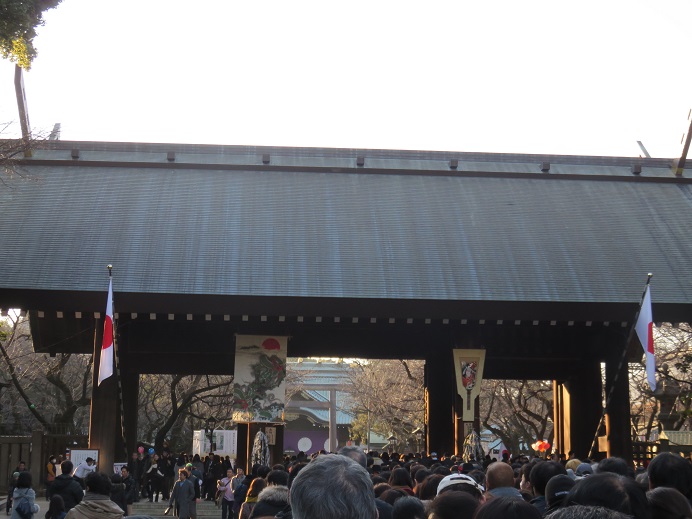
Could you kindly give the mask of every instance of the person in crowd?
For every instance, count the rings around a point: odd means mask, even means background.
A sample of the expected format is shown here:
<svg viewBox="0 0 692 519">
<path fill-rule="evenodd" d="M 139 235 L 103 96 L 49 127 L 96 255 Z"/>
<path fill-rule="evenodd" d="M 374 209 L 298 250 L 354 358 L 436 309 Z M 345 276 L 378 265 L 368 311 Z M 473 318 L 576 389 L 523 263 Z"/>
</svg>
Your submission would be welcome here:
<svg viewBox="0 0 692 519">
<path fill-rule="evenodd" d="M 340 455 L 320 455 L 300 471 L 293 482 L 290 491 L 290 503 L 293 519 L 377 519 L 378 515 L 371 479 L 366 469 L 348 457 Z"/>
<path fill-rule="evenodd" d="M 96 470 L 95 461 L 92 457 L 88 457 L 76 467 L 72 475 L 77 482 L 85 489 L 85 482 L 86 476 Z"/>
<path fill-rule="evenodd" d="M 125 516 L 127 516 L 127 497 L 126 488 L 122 481 L 122 476 L 119 474 L 112 474 L 111 477 L 111 483 L 110 500 L 114 502 L 121 510 L 123 510 Z"/>
<path fill-rule="evenodd" d="M 231 481 L 231 486 L 233 493 L 238 488 L 245 477 L 244 470 L 241 468 L 237 468 L 236 472 Z"/>
<path fill-rule="evenodd" d="M 259 494 L 266 486 L 266 481 L 262 478 L 257 477 L 251 481 L 245 500 L 241 505 L 239 515 L 239 519 L 249 519 L 253 509 L 257 502 Z"/>
<path fill-rule="evenodd" d="M 560 508 L 548 516 L 551 519 L 630 519 L 629 517 L 619 512 L 602 507 L 578 505 L 571 506 Z"/>
<path fill-rule="evenodd" d="M 558 462 L 552 461 L 539 461 L 533 467 L 530 472 L 530 477 L 531 487 L 533 491 L 534 498 L 529 502 L 536 507 L 542 516 L 547 510 L 547 505 L 545 497 L 545 489 L 548 482 L 554 475 L 567 475 L 565 467 Z"/>
<path fill-rule="evenodd" d="M 417 497 L 426 504 L 435 499 L 440 482 L 444 479 L 444 476 L 437 474 L 431 474 L 430 476 L 423 480 L 417 486 Z"/>
<path fill-rule="evenodd" d="M 136 485 L 133 479 L 130 474 L 128 466 L 121 467 L 121 476 L 125 491 L 125 503 L 126 507 L 125 511 L 127 516 L 132 515 L 132 508 L 135 501 L 136 495 Z"/>
<path fill-rule="evenodd" d="M 135 502 L 139 502 L 141 487 L 141 478 L 143 467 L 143 462 L 141 456 L 138 452 L 133 452 L 130 460 L 127 466 L 129 474 L 132 479 L 134 484 Z"/>
<path fill-rule="evenodd" d="M 577 482 L 565 499 L 567 503 L 589 506 L 598 506 L 610 509 L 638 519 L 651 519 L 645 492 L 632 479 L 611 473 L 602 473 L 589 476 Z"/>
<path fill-rule="evenodd" d="M 623 459 L 619 457 L 609 457 L 599 462 L 594 473 L 600 473 L 609 472 L 634 479 L 634 470 L 630 464 L 629 464 Z"/>
<path fill-rule="evenodd" d="M 536 461 L 524 463 L 519 470 L 519 489 L 521 493 L 525 500 L 530 502 L 534 497 L 533 489 L 530 482 L 530 475 L 531 471 L 535 465 L 538 461 L 537 459 Z"/>
<path fill-rule="evenodd" d="M 164 475 L 161 484 L 162 500 L 167 502 L 170 497 L 170 492 L 174 483 L 174 463 L 171 457 L 169 450 L 164 450 L 162 455 L 159 460 L 159 471 Z"/>
<path fill-rule="evenodd" d="M 197 509 L 196 505 L 201 498 L 201 475 L 198 469 L 196 469 L 192 463 L 186 463 L 185 469 L 188 475 L 188 481 L 192 484 L 194 493 L 194 497 L 193 501 L 189 504 L 189 508 L 190 514 L 191 519 L 197 519 Z"/>
<path fill-rule="evenodd" d="M 32 484 L 32 478 L 31 473 L 27 471 L 23 471 L 18 475 L 12 496 L 12 508 L 11 519 L 24 519 L 20 514 L 20 510 L 24 509 L 30 513 L 35 514 L 40 511 L 39 505 L 35 503 L 35 491 L 31 488 Z"/>
<path fill-rule="evenodd" d="M 233 510 L 234 500 L 232 482 L 234 477 L 232 469 L 228 469 L 226 473 L 226 477 L 217 482 L 217 491 L 221 494 L 219 497 L 221 501 L 222 515 L 222 519 L 233 519 Z"/>
<path fill-rule="evenodd" d="M 373 480 L 374 488 L 374 492 L 377 499 L 381 499 L 383 494 L 387 491 L 391 489 L 391 486 L 387 483 L 380 480 L 384 479 L 380 477 L 370 478 Z"/>
<path fill-rule="evenodd" d="M 669 487 L 674 488 L 681 492 L 691 503 L 692 501 L 692 462 L 670 452 L 663 452 L 654 457 L 649 464 L 647 470 L 649 478 L 649 485 L 652 490 L 658 487 Z"/>
<path fill-rule="evenodd" d="M 467 493 L 463 492 L 449 491 L 438 496 L 431 502 L 428 508 L 428 519 L 467 519 L 472 518 L 480 505 L 479 500 Z"/>
<path fill-rule="evenodd" d="M 478 508 L 473 519 L 540 519 L 543 517 L 537 507 L 523 500 L 519 500 L 512 497 L 498 497 L 487 501 Z M 561 466 L 559 462 L 545 462 L 548 463 L 554 463 Z"/>
<path fill-rule="evenodd" d="M 12 496 L 16 485 L 17 479 L 20 473 L 19 471 L 15 470 L 12 474 L 11 472 L 8 482 L 8 494 L 6 500 L 6 514 L 10 515 L 12 507 Z"/>
<path fill-rule="evenodd" d="M 368 458 L 360 448 L 353 446 L 346 446 L 338 451 L 338 455 L 346 456 L 350 458 L 367 470 Z M 379 515 L 379 519 L 391 519 L 392 510 L 392 506 L 381 499 L 380 498 L 381 493 L 376 495 L 375 504 Z M 289 473 L 289 480 L 288 487 L 290 488 L 294 479 L 297 475 L 306 465 L 305 463 L 298 462 L 292 466 Z"/>
<path fill-rule="evenodd" d="M 565 505 L 565 498 L 569 493 L 575 484 L 575 481 L 568 475 L 561 475 L 561 474 L 552 477 L 548 482 L 545 493 L 547 509 L 546 514 L 548 514 Z"/>
<path fill-rule="evenodd" d="M 166 516 L 170 511 L 171 507 L 175 504 L 176 516 L 180 519 L 191 519 L 191 506 L 195 501 L 195 493 L 192 482 L 188 478 L 188 472 L 184 467 L 179 470 L 179 479 L 175 484 L 169 500 L 169 507 L 166 511 Z"/>
<path fill-rule="evenodd" d="M 592 465 L 589 463 L 584 462 L 584 463 L 579 464 L 575 472 L 576 479 L 580 479 L 592 475 L 594 472 Z"/>
<path fill-rule="evenodd" d="M 421 499 L 420 495 L 423 487 L 423 483 L 426 479 L 432 475 L 432 472 L 423 466 L 419 465 L 421 468 L 412 472 L 412 476 L 415 484 L 414 489 L 414 494 Z M 432 496 L 436 495 L 436 491 Z"/>
<path fill-rule="evenodd" d="M 393 519 L 427 519 L 425 512 L 425 508 L 422 502 L 418 498 L 411 496 L 407 496 L 399 499 L 394 503 L 392 514 Z"/>
<path fill-rule="evenodd" d="M 55 495 L 62 497 L 64 503 L 65 511 L 68 512 L 83 500 L 84 494 L 81 484 L 72 477 L 73 469 L 73 464 L 70 460 L 66 460 L 61 463 L 61 474 L 57 476 L 51 487 L 47 497 L 50 498 Z"/>
<path fill-rule="evenodd" d="M 205 467 L 204 466 L 204 462 L 202 462 L 200 457 L 199 454 L 195 454 L 191 463 L 194 468 L 203 476 Z M 199 480 L 203 480 L 203 477 L 198 476 Z"/>
<path fill-rule="evenodd" d="M 438 496 L 445 492 L 452 491 L 457 491 L 464 492 L 469 494 L 480 502 L 485 500 L 483 496 L 485 488 L 469 475 L 465 474 L 452 474 L 444 477 L 440 482 L 437 488 L 437 494 Z"/>
<path fill-rule="evenodd" d="M 110 499 L 110 493 L 112 485 L 110 479 L 107 474 L 96 472 L 90 472 L 85 479 L 86 492 L 83 500 L 67 513 L 66 519 L 121 519 L 124 515 L 124 511 Z"/>
<path fill-rule="evenodd" d="M 238 517 L 240 512 L 240 508 L 245 501 L 250 485 L 252 481 L 256 476 L 256 472 L 254 475 L 251 470 L 250 474 L 246 474 L 240 483 L 234 491 L 234 508 L 233 506 L 234 517 Z"/>
<path fill-rule="evenodd" d="M 206 496 L 208 500 L 214 500 L 216 486 L 216 482 L 227 472 L 224 469 L 224 463 L 219 455 L 214 455 L 213 459 L 208 468 L 209 475 L 207 485 Z"/>
<path fill-rule="evenodd" d="M 487 494 L 492 497 L 509 497 L 523 500 L 521 493 L 514 485 L 514 472 L 512 468 L 509 464 L 501 462 L 496 462 L 489 465 L 486 472 L 486 484 Z"/>
<path fill-rule="evenodd" d="M 6 502 L 6 509 L 7 515 L 10 515 L 10 511 L 12 507 L 12 498 L 18 475 L 22 472 L 26 470 L 26 465 L 24 461 L 20 461 L 14 471 L 10 475 L 8 483 L 8 494 Z"/>
<path fill-rule="evenodd" d="M 250 519 L 269 519 L 273 518 L 278 514 L 289 507 L 289 490 L 287 486 L 274 484 L 269 485 L 260 492 L 258 496 L 257 502 L 250 515 Z"/>
<path fill-rule="evenodd" d="M 400 467 L 395 467 L 392 471 L 390 475 L 388 483 L 394 489 L 399 489 L 403 491 L 410 496 L 414 496 L 413 487 L 413 483 L 409 471 L 404 468 Z"/>
<path fill-rule="evenodd" d="M 652 519 L 692 519 L 692 507 L 690 503 L 680 491 L 674 488 L 659 486 L 647 492 L 646 496 L 651 510 Z"/>
<path fill-rule="evenodd" d="M 44 516 L 44 519 L 64 519 L 66 515 L 65 505 L 63 500 L 60 495 L 54 495 L 50 498 L 48 510 Z"/>
<path fill-rule="evenodd" d="M 57 476 L 57 459 L 55 455 L 50 455 L 46 467 L 46 492 L 48 493 L 51 486 L 55 480 Z"/>
<path fill-rule="evenodd" d="M 279 486 L 288 487 L 289 473 L 282 468 L 270 471 L 266 478 L 267 484 L 269 486 Z"/>
<path fill-rule="evenodd" d="M 158 502 L 159 495 L 162 491 L 162 488 L 164 476 L 159 467 L 159 458 L 158 454 L 154 453 L 151 458 L 151 461 L 145 473 L 145 478 L 148 482 L 149 487 L 148 494 L 148 502 Z"/>
</svg>

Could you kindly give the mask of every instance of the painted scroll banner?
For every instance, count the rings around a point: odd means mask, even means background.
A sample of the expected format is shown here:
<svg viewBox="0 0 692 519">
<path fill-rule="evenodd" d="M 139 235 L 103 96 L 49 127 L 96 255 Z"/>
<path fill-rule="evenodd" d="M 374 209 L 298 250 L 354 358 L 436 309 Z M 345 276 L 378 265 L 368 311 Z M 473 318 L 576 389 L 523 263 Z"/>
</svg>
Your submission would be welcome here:
<svg viewBox="0 0 692 519">
<path fill-rule="evenodd" d="M 474 405 L 475 399 L 480 393 L 480 388 L 483 375 L 485 356 L 485 350 L 455 349 L 453 351 L 458 394 L 461 396 L 464 402 L 463 409 L 463 422 L 470 422 L 474 421 Z"/>
<path fill-rule="evenodd" d="M 233 420 L 237 422 L 281 422 L 285 404 L 285 389 L 287 342 L 287 337 L 236 335 L 233 410 Z"/>
</svg>

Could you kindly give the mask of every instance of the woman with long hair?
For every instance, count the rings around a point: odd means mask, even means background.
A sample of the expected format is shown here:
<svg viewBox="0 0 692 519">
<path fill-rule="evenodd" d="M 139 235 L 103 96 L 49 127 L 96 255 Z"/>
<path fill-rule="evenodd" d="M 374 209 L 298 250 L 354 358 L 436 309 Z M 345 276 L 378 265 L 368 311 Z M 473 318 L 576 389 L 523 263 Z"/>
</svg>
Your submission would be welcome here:
<svg viewBox="0 0 692 519">
<path fill-rule="evenodd" d="M 259 494 L 266 486 L 266 481 L 262 478 L 254 478 L 251 483 L 245 500 L 240 509 L 239 519 L 249 519 L 253 509 L 257 502 Z"/>
</svg>

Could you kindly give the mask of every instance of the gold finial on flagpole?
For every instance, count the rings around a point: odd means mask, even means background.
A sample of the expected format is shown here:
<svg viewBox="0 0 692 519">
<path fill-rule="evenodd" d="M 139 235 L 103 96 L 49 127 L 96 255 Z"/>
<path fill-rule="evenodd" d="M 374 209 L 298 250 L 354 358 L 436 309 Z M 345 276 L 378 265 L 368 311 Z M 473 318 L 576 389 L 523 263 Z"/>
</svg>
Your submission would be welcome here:
<svg viewBox="0 0 692 519">
<path fill-rule="evenodd" d="M 109 277 L 112 277 L 112 270 L 113 266 L 110 264 L 107 265 L 107 266 L 109 273 Z"/>
</svg>

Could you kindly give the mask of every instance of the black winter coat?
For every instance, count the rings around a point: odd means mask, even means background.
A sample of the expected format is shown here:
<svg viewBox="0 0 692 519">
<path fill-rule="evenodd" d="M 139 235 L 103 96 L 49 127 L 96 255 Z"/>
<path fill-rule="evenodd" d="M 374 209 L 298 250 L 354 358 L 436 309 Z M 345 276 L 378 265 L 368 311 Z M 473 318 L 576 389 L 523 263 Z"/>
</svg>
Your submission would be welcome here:
<svg viewBox="0 0 692 519">
<path fill-rule="evenodd" d="M 50 487 L 50 494 L 49 498 L 55 495 L 60 495 L 63 499 L 65 506 L 65 511 L 68 511 L 73 508 L 82 501 L 84 494 L 82 487 L 71 475 L 62 474 L 58 476 Z"/>
</svg>

